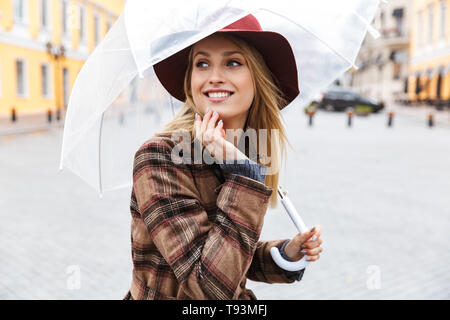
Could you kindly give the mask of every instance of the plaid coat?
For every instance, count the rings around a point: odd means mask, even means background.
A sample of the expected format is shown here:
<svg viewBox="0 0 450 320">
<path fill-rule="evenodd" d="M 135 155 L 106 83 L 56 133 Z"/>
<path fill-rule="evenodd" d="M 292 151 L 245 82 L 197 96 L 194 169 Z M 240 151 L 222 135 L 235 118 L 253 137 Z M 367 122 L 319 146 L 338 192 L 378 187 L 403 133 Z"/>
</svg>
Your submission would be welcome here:
<svg viewBox="0 0 450 320">
<path fill-rule="evenodd" d="M 133 173 L 133 184 L 130 207 L 132 217 L 131 228 L 131 237 L 133 272 L 131 288 L 124 299 L 256 299 L 254 293 L 245 287 L 247 279 L 269 283 L 291 283 L 296 281 L 287 277 L 286 272 L 273 262 L 269 250 L 274 246 L 280 248 L 286 239 L 261 242 L 259 238 L 272 189 L 264 184 L 250 178 L 220 170 L 223 180 L 217 174 L 218 165 L 174 163 L 171 157 L 172 150 L 178 141 L 172 140 L 169 134 L 161 137 L 154 136 L 143 144 L 135 154 Z M 195 147 L 192 143 L 192 155 Z"/>
</svg>

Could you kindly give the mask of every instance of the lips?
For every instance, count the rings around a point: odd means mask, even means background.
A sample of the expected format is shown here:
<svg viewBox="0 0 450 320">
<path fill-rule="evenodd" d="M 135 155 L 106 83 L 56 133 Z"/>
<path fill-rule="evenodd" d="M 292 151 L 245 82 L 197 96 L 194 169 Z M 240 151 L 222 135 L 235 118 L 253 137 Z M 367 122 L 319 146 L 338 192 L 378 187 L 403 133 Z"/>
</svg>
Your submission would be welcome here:
<svg viewBox="0 0 450 320">
<path fill-rule="evenodd" d="M 204 92 L 204 96 L 211 102 L 218 103 L 223 102 L 229 99 L 233 94 L 233 92 L 225 91 L 207 91 L 209 92 Z M 211 93 L 216 94 L 221 92 L 229 94 L 225 96 L 219 96 L 211 97 L 207 94 Z"/>
</svg>

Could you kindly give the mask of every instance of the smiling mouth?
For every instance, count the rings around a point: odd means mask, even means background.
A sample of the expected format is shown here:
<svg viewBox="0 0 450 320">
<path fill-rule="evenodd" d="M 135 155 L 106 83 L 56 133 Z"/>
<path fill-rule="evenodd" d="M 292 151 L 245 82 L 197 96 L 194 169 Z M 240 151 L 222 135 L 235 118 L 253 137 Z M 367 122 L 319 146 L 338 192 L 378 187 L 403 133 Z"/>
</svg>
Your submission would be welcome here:
<svg viewBox="0 0 450 320">
<path fill-rule="evenodd" d="M 226 100 L 231 97 L 234 93 L 232 92 L 230 92 L 226 94 L 219 94 L 221 95 L 213 94 L 213 96 L 209 96 L 209 93 L 204 93 L 204 96 L 208 98 L 211 102 L 221 102 Z"/>
</svg>

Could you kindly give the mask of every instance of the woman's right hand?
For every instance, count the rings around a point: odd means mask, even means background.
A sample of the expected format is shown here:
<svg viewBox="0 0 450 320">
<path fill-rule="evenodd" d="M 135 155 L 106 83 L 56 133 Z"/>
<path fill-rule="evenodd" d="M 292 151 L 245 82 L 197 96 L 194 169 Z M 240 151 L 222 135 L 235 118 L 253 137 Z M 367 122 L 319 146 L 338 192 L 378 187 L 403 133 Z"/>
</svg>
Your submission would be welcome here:
<svg viewBox="0 0 450 320">
<path fill-rule="evenodd" d="M 320 253 L 324 250 L 321 246 L 322 242 L 321 236 L 322 228 L 321 226 L 316 226 L 309 231 L 303 233 L 299 233 L 291 240 L 288 243 L 285 247 L 284 250 L 289 259 L 296 261 L 300 259 L 305 255 L 307 256 L 307 261 L 317 261 L 320 257 Z M 316 238 L 312 239 L 314 235 Z"/>
<path fill-rule="evenodd" d="M 195 136 L 203 145 L 215 159 L 221 163 L 227 160 L 237 160 L 248 159 L 239 149 L 234 146 L 234 144 L 226 140 L 225 130 L 223 128 L 223 121 L 221 120 L 216 124 L 217 120 L 219 120 L 219 115 L 215 110 L 214 112 L 209 108 L 203 119 L 200 115 L 196 114 L 195 125 Z"/>
</svg>

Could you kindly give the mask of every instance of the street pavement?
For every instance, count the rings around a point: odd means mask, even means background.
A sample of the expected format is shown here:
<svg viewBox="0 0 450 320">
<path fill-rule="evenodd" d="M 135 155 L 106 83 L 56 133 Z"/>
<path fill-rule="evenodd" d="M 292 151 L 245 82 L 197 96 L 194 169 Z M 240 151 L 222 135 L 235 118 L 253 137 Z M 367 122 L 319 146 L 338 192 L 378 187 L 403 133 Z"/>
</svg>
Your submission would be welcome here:
<svg viewBox="0 0 450 320">
<path fill-rule="evenodd" d="M 450 108 L 446 108 L 445 110 L 438 110 L 434 107 L 425 105 L 419 105 L 407 106 L 395 104 L 390 104 L 385 113 L 392 111 L 394 114 L 394 118 L 399 115 L 404 118 L 408 118 L 410 120 L 419 122 L 423 124 L 428 124 L 428 116 L 431 115 L 435 124 L 445 126 L 450 125 Z"/>
<path fill-rule="evenodd" d="M 60 113 L 59 119 L 57 119 L 56 114 L 53 110 L 50 117 L 50 121 L 46 112 L 42 112 L 30 114 L 16 114 L 16 118 L 15 121 L 12 121 L 12 115 L 0 115 L 0 136 L 4 136 L 22 134 L 26 134 L 32 132 L 42 131 L 49 130 L 55 128 L 62 128 L 64 124 L 64 120 L 66 112 L 63 109 Z"/>
<path fill-rule="evenodd" d="M 450 122 L 446 122 L 444 115 L 434 128 L 428 128 L 422 114 L 410 114 L 410 110 L 396 113 L 393 127 L 387 128 L 386 113 L 354 118 L 352 128 L 347 127 L 346 114 L 317 112 L 310 128 L 304 113 L 290 109 L 285 115 L 287 134 L 294 149 L 288 148 L 286 166 L 281 172 L 280 181 L 307 225 L 321 225 L 324 251 L 319 261 L 309 264 L 301 282 L 290 284 L 270 284 L 248 281 L 248 286 L 261 299 L 450 299 L 450 147 Z M 129 204 L 130 188 L 105 193 L 102 198 L 78 177 L 65 170 L 58 171 L 62 139 L 62 129 L 56 126 L 21 134 L 0 134 L 0 295 L 0 299 L 122 299 L 129 288 L 131 281 L 130 222 Z M 292 238 L 297 231 L 280 205 L 266 213 L 261 240 Z"/>
</svg>

